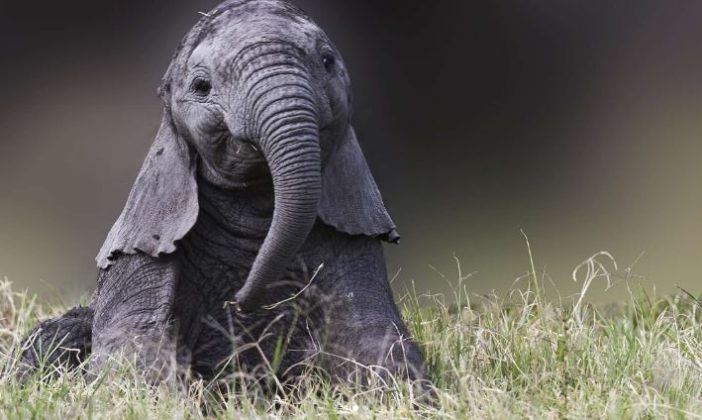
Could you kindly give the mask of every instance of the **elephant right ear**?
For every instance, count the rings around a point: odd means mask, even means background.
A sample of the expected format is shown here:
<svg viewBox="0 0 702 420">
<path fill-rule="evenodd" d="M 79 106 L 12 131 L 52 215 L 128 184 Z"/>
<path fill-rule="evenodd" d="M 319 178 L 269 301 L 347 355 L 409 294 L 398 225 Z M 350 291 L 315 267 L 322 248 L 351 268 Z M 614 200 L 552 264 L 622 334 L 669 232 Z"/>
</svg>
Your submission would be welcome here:
<svg viewBox="0 0 702 420">
<path fill-rule="evenodd" d="M 121 214 L 110 231 L 96 259 L 98 267 L 105 269 L 113 263 L 112 258 L 117 254 L 134 254 L 139 251 L 155 257 L 162 253 L 171 253 L 175 251 L 175 242 L 183 238 L 195 224 L 199 212 L 197 184 L 195 175 L 196 165 L 194 156 L 188 145 L 178 134 L 168 110 L 166 110 L 154 142 L 144 162 L 140 172 L 133 186 L 126 204 Z"/>
<path fill-rule="evenodd" d="M 380 238 L 391 243 L 398 243 L 400 238 L 395 225 L 385 207 L 379 190 L 371 173 L 352 127 L 348 127 L 337 150 L 331 155 L 323 173 L 323 183 L 322 194 L 319 205 L 319 216 L 322 221 L 340 231 L 352 235 L 361 235 Z"/>
</svg>

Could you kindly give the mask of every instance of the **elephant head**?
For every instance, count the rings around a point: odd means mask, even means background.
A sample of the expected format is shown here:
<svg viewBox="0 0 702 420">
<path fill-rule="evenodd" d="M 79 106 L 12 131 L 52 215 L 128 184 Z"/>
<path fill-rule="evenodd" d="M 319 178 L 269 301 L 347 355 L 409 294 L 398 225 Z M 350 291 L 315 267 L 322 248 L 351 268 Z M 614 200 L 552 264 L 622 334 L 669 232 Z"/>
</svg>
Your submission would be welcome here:
<svg viewBox="0 0 702 420">
<path fill-rule="evenodd" d="M 205 16 L 182 40 L 158 90 L 164 106 L 162 123 L 121 215 L 111 230 L 97 258 L 98 266 L 106 270 L 118 254 L 145 253 L 155 257 L 163 253 L 172 253 L 196 222 L 198 215 L 198 176 L 222 188 L 232 190 L 272 185 L 274 196 L 274 208 L 270 227 L 243 286 L 236 295 L 241 310 L 254 310 L 260 305 L 266 285 L 278 278 L 304 242 L 317 218 L 338 230 L 353 235 L 365 235 L 395 241 L 398 237 L 349 123 L 351 102 L 349 78 L 341 56 L 321 29 L 298 9 L 278 0 L 226 1 Z"/>
</svg>

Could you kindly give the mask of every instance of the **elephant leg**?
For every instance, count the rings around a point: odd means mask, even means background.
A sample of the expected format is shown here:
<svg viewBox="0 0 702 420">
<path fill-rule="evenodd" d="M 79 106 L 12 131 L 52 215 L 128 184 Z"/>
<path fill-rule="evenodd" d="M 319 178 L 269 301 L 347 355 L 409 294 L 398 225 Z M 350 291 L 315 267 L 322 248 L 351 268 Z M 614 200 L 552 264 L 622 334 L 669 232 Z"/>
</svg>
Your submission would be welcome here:
<svg viewBox="0 0 702 420">
<path fill-rule="evenodd" d="M 330 267 L 321 283 L 331 297 L 331 303 L 327 318 L 326 340 L 332 372 L 336 376 L 346 376 L 364 371 L 383 380 L 397 377 L 412 380 L 424 380 L 428 378 L 423 366 L 421 353 L 418 346 L 411 336 L 400 316 L 387 278 L 381 243 L 371 238 L 338 236 L 325 241 L 332 255 L 326 258 L 328 262 L 336 255 L 335 265 Z"/>
<path fill-rule="evenodd" d="M 110 268 L 101 271 L 98 281 L 98 289 L 91 304 L 95 311 L 93 326 L 91 370 L 94 374 L 103 369 L 110 359 L 134 363 L 147 381 L 154 383 L 172 379 L 176 372 L 175 352 L 176 348 L 176 334 L 173 316 L 173 307 L 177 282 L 178 264 L 173 255 L 162 256 L 157 259 L 141 254 L 120 256 Z"/>
<path fill-rule="evenodd" d="M 43 321 L 22 341 L 20 363 L 18 377 L 24 379 L 40 367 L 55 369 L 61 365 L 73 370 L 83 363 L 90 352 L 92 331 L 93 311 L 87 307 L 74 307 L 66 313 L 58 317 Z M 53 372 L 58 373 L 58 369 Z"/>
</svg>

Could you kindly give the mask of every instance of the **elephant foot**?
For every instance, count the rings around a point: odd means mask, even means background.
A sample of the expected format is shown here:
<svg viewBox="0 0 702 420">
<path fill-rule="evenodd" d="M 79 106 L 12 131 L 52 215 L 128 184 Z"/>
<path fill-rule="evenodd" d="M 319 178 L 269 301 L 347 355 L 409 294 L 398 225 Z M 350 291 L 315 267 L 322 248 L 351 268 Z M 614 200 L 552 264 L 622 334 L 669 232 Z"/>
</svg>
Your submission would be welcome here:
<svg viewBox="0 0 702 420">
<path fill-rule="evenodd" d="M 125 370 L 138 374 L 139 379 L 150 385 L 155 385 L 173 382 L 187 374 L 187 357 L 178 353 L 179 348 L 176 342 L 172 328 L 168 325 L 152 330 L 146 330 L 139 328 L 116 328 L 112 330 L 104 330 L 96 331 L 93 338 L 93 349 L 88 369 L 90 377 L 96 377 L 101 374 L 121 373 Z"/>
<path fill-rule="evenodd" d="M 328 363 L 334 376 L 343 380 L 365 386 L 374 384 L 389 385 L 398 380 L 420 384 L 424 387 L 431 383 L 423 366 L 421 354 L 417 345 L 412 339 L 402 336 L 394 327 L 371 327 L 362 329 L 347 330 L 343 337 L 336 336 L 336 340 L 332 340 L 329 349 Z"/>
<path fill-rule="evenodd" d="M 89 354 L 91 349 L 93 310 L 87 307 L 74 307 L 64 315 L 43 321 L 21 342 L 21 355 L 18 376 L 21 381 L 25 379 L 39 368 L 49 368 L 54 370 L 54 375 L 59 372 L 58 367 L 63 366 L 70 370 L 78 368 L 85 360 Z"/>
</svg>

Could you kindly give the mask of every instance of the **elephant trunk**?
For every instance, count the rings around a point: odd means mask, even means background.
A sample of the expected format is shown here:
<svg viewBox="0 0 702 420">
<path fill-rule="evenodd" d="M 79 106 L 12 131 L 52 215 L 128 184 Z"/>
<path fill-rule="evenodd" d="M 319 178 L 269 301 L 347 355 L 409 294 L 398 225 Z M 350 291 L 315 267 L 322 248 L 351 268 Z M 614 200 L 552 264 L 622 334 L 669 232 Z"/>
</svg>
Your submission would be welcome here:
<svg viewBox="0 0 702 420">
<path fill-rule="evenodd" d="M 252 138 L 256 139 L 262 153 L 266 159 L 271 173 L 274 192 L 274 209 L 270 228 L 242 288 L 235 295 L 240 310 L 248 312 L 258 309 L 262 303 L 266 286 L 277 280 L 299 250 L 315 223 L 321 191 L 321 170 L 318 115 L 311 87 L 305 72 L 300 71 L 299 67 L 292 68 L 279 66 L 258 77 L 250 86 L 252 125 Z"/>
</svg>

